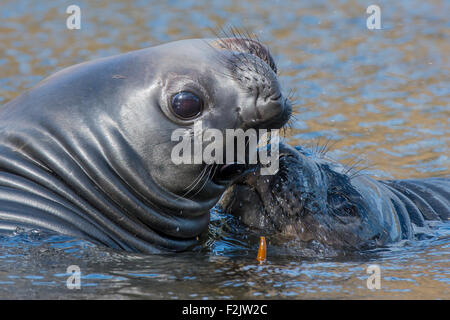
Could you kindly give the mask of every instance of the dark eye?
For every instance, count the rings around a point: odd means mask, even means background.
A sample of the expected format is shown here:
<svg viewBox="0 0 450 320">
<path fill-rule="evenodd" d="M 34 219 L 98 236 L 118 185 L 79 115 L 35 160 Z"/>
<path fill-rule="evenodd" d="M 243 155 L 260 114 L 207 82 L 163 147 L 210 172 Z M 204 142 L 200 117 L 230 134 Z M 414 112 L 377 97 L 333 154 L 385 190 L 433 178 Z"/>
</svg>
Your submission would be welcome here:
<svg viewBox="0 0 450 320">
<path fill-rule="evenodd" d="M 203 107 L 203 103 L 201 99 L 196 95 L 190 92 L 179 92 L 173 96 L 172 101 L 172 108 L 174 113 L 181 118 L 185 119 L 189 119 L 195 117 L 201 113 Z"/>
</svg>

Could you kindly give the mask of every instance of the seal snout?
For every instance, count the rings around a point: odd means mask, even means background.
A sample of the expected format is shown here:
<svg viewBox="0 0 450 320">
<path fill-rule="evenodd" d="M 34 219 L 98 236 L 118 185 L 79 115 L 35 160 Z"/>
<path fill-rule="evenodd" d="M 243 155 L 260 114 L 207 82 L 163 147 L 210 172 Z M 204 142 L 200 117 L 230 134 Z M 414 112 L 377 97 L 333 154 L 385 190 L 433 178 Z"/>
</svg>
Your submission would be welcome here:
<svg viewBox="0 0 450 320">
<path fill-rule="evenodd" d="M 292 107 L 289 100 L 282 95 L 280 91 L 265 101 L 261 103 L 256 105 L 257 114 L 259 114 L 257 128 L 277 129 L 283 127 L 288 121 L 292 111 Z"/>
<path fill-rule="evenodd" d="M 291 106 L 289 100 L 283 96 L 276 74 L 269 65 L 256 56 L 247 56 L 236 63 L 236 67 L 233 71 L 236 80 L 244 91 L 246 96 L 243 106 L 241 106 L 241 116 L 246 126 L 251 127 L 269 128 L 274 129 L 282 127 L 287 121 L 291 112 Z"/>
<path fill-rule="evenodd" d="M 229 62 L 228 67 L 233 77 L 245 94 L 242 104 L 238 108 L 245 127 L 278 129 L 282 127 L 287 121 L 290 115 L 292 109 L 288 99 L 284 97 L 277 76 L 277 68 L 273 59 L 268 49 L 256 40 L 243 38 L 243 39 L 236 38 L 230 39 L 221 39 L 221 49 L 225 49 L 231 54 L 227 57 Z"/>
</svg>

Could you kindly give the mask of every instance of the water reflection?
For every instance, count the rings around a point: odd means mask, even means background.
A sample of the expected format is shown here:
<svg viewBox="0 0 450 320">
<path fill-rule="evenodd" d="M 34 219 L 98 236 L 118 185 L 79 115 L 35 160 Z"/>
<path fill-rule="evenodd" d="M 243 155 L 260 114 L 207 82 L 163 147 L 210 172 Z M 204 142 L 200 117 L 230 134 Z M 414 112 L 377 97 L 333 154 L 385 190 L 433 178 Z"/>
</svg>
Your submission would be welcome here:
<svg viewBox="0 0 450 320">
<path fill-rule="evenodd" d="M 368 31 L 365 26 L 365 3 L 357 1 L 324 0 L 320 1 L 208 1 L 200 5 L 195 1 L 94 1 L 77 1 L 82 10 L 82 30 L 70 31 L 65 28 L 67 1 L 50 1 L 2 0 L 0 14 L 0 104 L 5 103 L 55 71 L 75 63 L 150 46 L 177 39 L 214 36 L 211 31 L 223 25 L 243 26 L 254 32 L 270 47 L 276 58 L 284 90 L 294 89 L 298 103 L 295 111 L 297 120 L 287 138 L 292 145 L 330 139 L 337 142 L 329 155 L 345 162 L 357 155 L 371 165 L 367 172 L 378 177 L 399 178 L 449 175 L 449 110 L 448 37 L 446 32 L 450 1 L 377 1 L 382 10 L 382 30 Z M 22 235 L 0 241 L 0 297 L 15 298 L 193 298 L 197 299 L 214 298 L 448 298 L 449 278 L 449 225 L 437 226 L 436 236 L 427 240 L 404 243 L 365 256 L 315 259 L 273 252 L 266 265 L 257 265 L 255 259 L 257 241 L 240 230 L 233 220 L 219 212 L 214 212 L 207 248 L 189 253 L 148 257 L 118 253 L 65 237 L 41 237 L 37 235 Z M 366 268 L 371 262 L 382 266 L 382 291 L 371 291 L 365 287 Z M 67 267 L 71 264 L 79 265 L 83 273 L 81 292 L 65 288 Z"/>
<path fill-rule="evenodd" d="M 53 249 L 60 246 L 62 240 L 54 237 L 43 244 L 19 248 L 1 246 L 3 254 L 0 258 L 2 269 L 0 273 L 0 294 L 5 297 L 19 298 L 32 293 L 41 298 L 57 298 L 63 296 L 69 298 L 165 298 L 169 299 L 276 298 L 368 298 L 447 297 L 449 285 L 448 254 L 448 238 L 422 241 L 416 245 L 403 243 L 395 247 L 374 252 L 362 259 L 301 259 L 290 256 L 281 256 L 270 259 L 266 264 L 258 264 L 252 255 L 235 257 L 208 255 L 196 253 L 170 254 L 155 257 L 120 253 L 74 241 L 62 241 L 78 250 L 69 252 Z M 65 287 L 67 275 L 64 271 L 68 263 L 78 264 L 82 270 L 81 291 L 69 290 Z M 380 265 L 382 272 L 382 290 L 370 290 L 366 288 L 367 266 L 374 263 Z M 15 267 L 3 272 L 5 266 Z"/>
</svg>

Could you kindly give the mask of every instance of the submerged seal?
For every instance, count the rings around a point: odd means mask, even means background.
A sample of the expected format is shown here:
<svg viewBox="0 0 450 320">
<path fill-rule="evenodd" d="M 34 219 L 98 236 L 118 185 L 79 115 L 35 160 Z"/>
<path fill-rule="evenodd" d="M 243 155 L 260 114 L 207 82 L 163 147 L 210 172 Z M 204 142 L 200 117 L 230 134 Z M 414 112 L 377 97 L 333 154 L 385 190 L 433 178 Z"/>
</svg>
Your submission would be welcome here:
<svg viewBox="0 0 450 320">
<path fill-rule="evenodd" d="M 178 128 L 191 128 L 196 120 L 201 120 L 204 128 L 226 129 L 245 128 L 280 128 L 288 120 L 291 110 L 288 100 L 282 95 L 276 74 L 276 66 L 267 48 L 255 40 L 246 38 L 184 40 L 84 63 L 67 68 L 47 78 L 30 90 L 0 108 L 0 230 L 4 232 L 14 231 L 18 227 L 24 229 L 42 229 L 82 238 L 116 248 L 140 252 L 177 251 L 184 250 L 197 243 L 198 236 L 207 228 L 209 221 L 209 210 L 216 204 L 230 180 L 229 173 L 218 176 L 219 166 L 200 164 L 187 164 L 175 165 L 171 160 L 171 151 L 176 142 L 171 141 L 171 133 Z"/>
<path fill-rule="evenodd" d="M 440 221 L 448 221 L 450 214 L 450 178 L 436 178 L 382 181 L 375 180 L 365 175 L 352 175 L 342 166 L 301 147 L 294 148 L 280 144 L 279 171 L 274 175 L 260 175 L 257 170 L 238 180 L 227 192 L 221 200 L 221 206 L 228 212 L 239 217 L 244 224 L 266 233 L 276 235 L 286 239 L 293 239 L 293 243 L 313 247 L 318 244 L 322 247 L 341 250 L 360 250 L 373 248 L 404 239 L 412 239 L 428 232 L 427 222 L 431 220 Z"/>
</svg>

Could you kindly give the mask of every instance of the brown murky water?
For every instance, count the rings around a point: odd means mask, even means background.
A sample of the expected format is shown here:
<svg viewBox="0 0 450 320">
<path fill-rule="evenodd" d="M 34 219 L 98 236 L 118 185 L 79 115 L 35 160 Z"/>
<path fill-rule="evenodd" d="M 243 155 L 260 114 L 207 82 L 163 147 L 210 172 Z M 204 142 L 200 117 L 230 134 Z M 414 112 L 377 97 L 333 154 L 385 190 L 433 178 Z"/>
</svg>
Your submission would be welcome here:
<svg viewBox="0 0 450 320">
<path fill-rule="evenodd" d="M 47 76 L 64 67 L 84 61 L 185 38 L 210 37 L 220 26 L 232 25 L 249 29 L 270 47 L 276 58 L 286 92 L 293 89 L 297 95 L 296 120 L 287 140 L 290 144 L 323 143 L 327 138 L 336 143 L 330 155 L 344 163 L 357 156 L 367 173 L 379 178 L 406 178 L 449 175 L 450 99 L 449 58 L 450 54 L 449 23 L 450 1 L 377 1 L 381 9 L 382 29 L 371 31 L 366 28 L 366 9 L 370 1 L 257 1 L 208 1 L 202 4 L 192 1 L 76 1 L 82 11 L 81 30 L 67 30 L 65 9 L 73 2 L 61 1 L 2 0 L 0 7 L 0 104 L 5 103 Z M 189 298 L 200 299 L 223 298 L 363 298 L 418 298 L 449 299 L 450 271 L 450 227 L 448 222 L 436 226 L 434 236 L 428 240 L 407 242 L 356 257 L 310 258 L 281 253 L 269 245 L 268 262 L 261 266 L 255 262 L 257 239 L 234 238 L 230 231 L 230 217 L 214 210 L 209 241 L 201 251 L 175 255 L 147 256 L 119 253 L 68 238 L 28 234 L 0 240 L 0 298 Z M 79 265 L 82 273 L 81 290 L 68 290 L 66 268 L 70 265 Z M 381 268 L 381 290 L 368 290 L 366 267 L 377 263 Z"/>
</svg>

